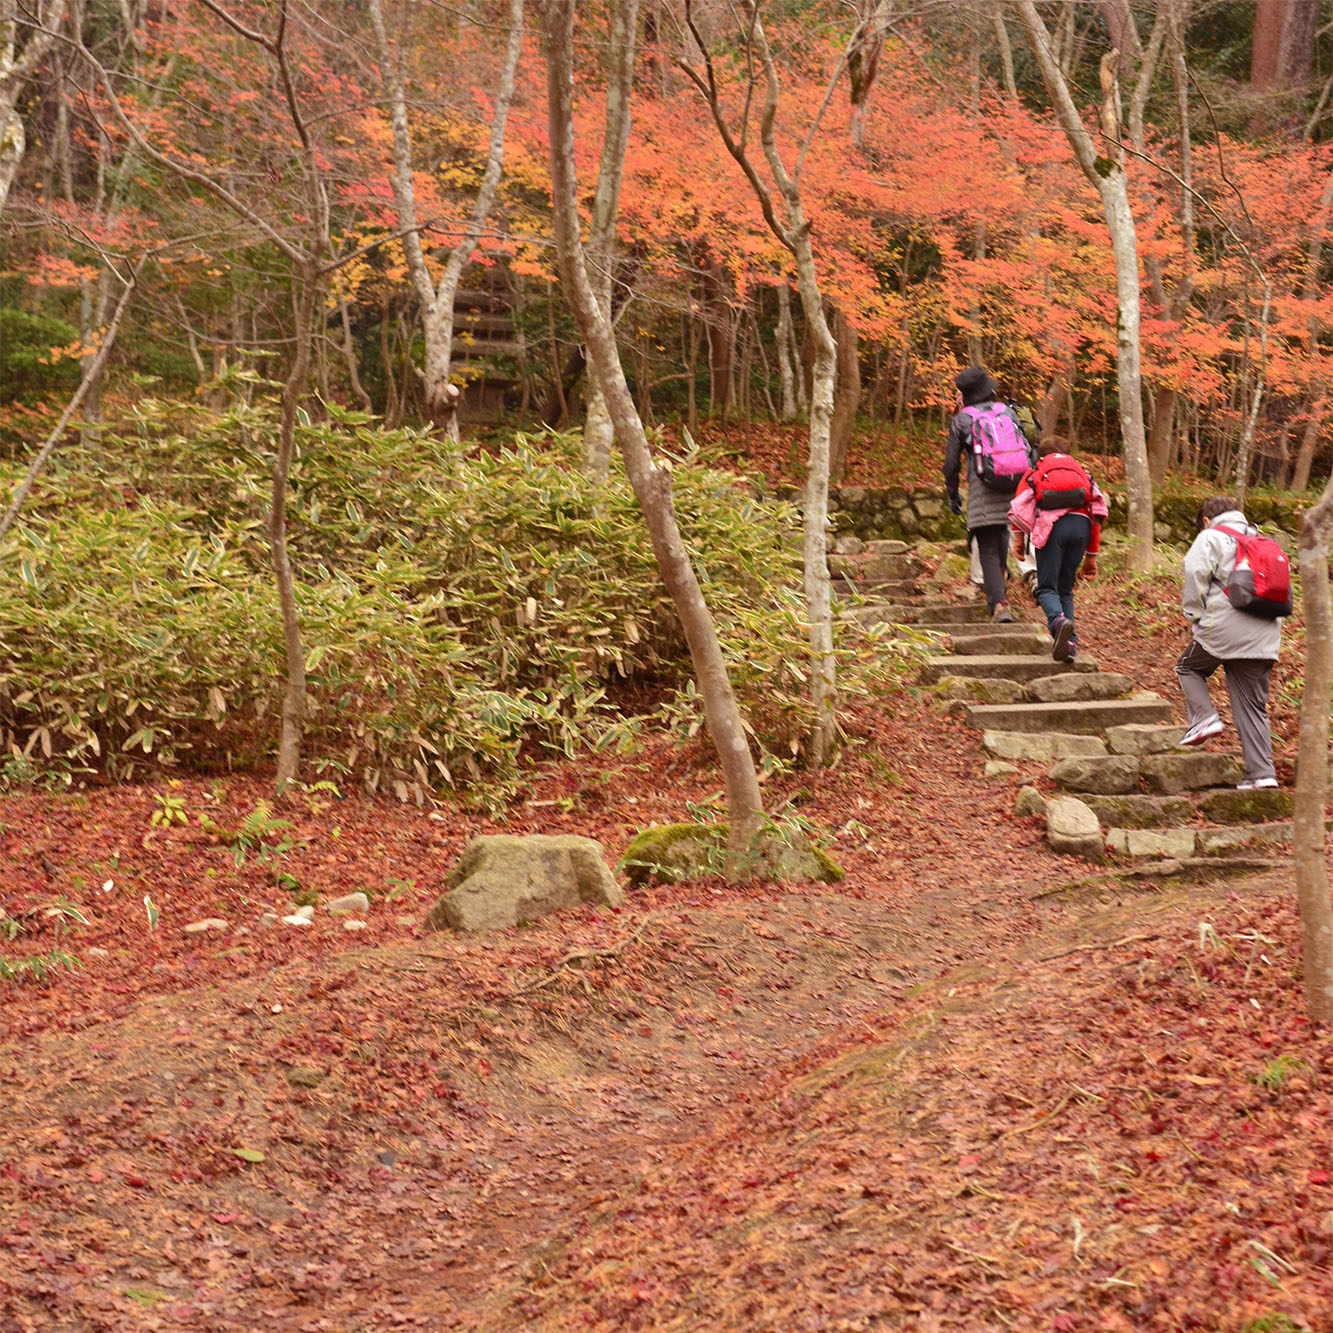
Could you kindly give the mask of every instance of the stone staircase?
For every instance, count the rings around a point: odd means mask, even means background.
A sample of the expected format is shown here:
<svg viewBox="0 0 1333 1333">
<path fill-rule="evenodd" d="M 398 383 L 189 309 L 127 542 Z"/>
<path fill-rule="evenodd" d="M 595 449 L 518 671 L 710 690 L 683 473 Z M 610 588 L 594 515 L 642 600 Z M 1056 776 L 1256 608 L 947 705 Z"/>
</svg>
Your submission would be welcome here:
<svg viewBox="0 0 1333 1333">
<path fill-rule="evenodd" d="M 1019 790 L 1015 813 L 1044 816 L 1051 848 L 1101 862 L 1109 854 L 1131 864 L 1151 860 L 1157 867 L 1225 857 L 1251 864 L 1258 853 L 1266 864 L 1291 842 L 1292 793 L 1283 790 L 1237 791 L 1243 772 L 1239 756 L 1177 748 L 1185 727 L 1172 722 L 1172 705 L 1154 693 L 1136 690 L 1129 676 L 1100 671 L 1094 659 L 1083 654 L 1067 665 L 1053 661 L 1043 619 L 1024 591 L 1012 599 L 1015 624 L 994 624 L 981 601 L 953 601 L 943 589 L 923 583 L 923 563 L 904 542 L 871 542 L 862 553 L 830 556 L 835 588 L 852 586 L 870 601 L 843 614 L 864 624 L 898 624 L 939 635 L 939 650 L 922 673 L 981 736 L 988 777 L 1017 774 L 1019 764 L 1046 764 L 1058 794 L 1047 796 L 1030 784 Z"/>
</svg>

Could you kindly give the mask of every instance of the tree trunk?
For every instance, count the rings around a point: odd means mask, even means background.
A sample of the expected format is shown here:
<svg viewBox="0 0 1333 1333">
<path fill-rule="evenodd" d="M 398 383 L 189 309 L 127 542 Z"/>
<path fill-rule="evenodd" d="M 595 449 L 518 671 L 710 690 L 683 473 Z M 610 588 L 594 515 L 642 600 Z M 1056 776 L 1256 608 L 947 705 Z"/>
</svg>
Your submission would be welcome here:
<svg viewBox="0 0 1333 1333">
<path fill-rule="evenodd" d="M 1326 859 L 1326 808 L 1329 762 L 1329 700 L 1333 682 L 1333 614 L 1330 609 L 1329 562 L 1330 536 L 1333 532 L 1333 483 L 1331 479 L 1318 502 L 1303 517 L 1298 552 L 1306 633 L 1305 675 L 1300 715 L 1298 768 L 1295 797 L 1293 842 L 1296 882 L 1301 914 L 1304 987 L 1308 1013 L 1313 1023 L 1333 1026 L 1333 915 Z"/>
<path fill-rule="evenodd" d="M 297 414 L 306 389 L 312 353 L 314 314 L 319 287 L 317 263 L 305 264 L 299 276 L 300 288 L 297 312 L 296 353 L 282 392 L 278 449 L 273 468 L 270 507 L 266 527 L 280 603 L 287 673 L 282 705 L 277 767 L 277 785 L 280 795 L 299 772 L 306 702 L 306 670 L 294 581 L 287 545 L 287 489 L 294 452 Z"/>
<path fill-rule="evenodd" d="M 522 49 L 524 0 L 509 0 L 507 43 L 494 99 L 487 161 L 468 222 L 458 243 L 449 250 L 438 284 L 432 278 L 423 247 L 417 216 L 411 139 L 404 74 L 391 53 L 380 0 L 369 0 L 369 10 L 376 37 L 378 62 L 392 123 L 394 168 L 391 178 L 409 275 L 421 306 L 424 347 L 424 390 L 427 416 L 436 430 L 456 441 L 459 437 L 457 412 L 462 389 L 450 382 L 454 326 L 454 303 L 462 273 L 477 248 L 494 202 L 503 168 L 504 140 L 508 113 L 514 96 L 517 68 Z"/>
<path fill-rule="evenodd" d="M 780 419 L 785 422 L 794 421 L 797 411 L 795 392 L 795 376 L 791 349 L 793 337 L 790 296 L 787 284 L 784 280 L 777 285 L 779 316 L 776 337 L 776 353 L 778 366 L 781 396 Z"/>
<path fill-rule="evenodd" d="M 1121 434 L 1125 465 L 1128 512 L 1129 563 L 1132 570 L 1145 572 L 1152 566 L 1153 500 L 1144 430 L 1140 352 L 1140 293 L 1135 225 L 1119 140 L 1118 83 L 1110 57 L 1102 63 L 1103 106 L 1102 119 L 1107 141 L 1099 154 L 1073 102 L 1066 79 L 1052 53 L 1050 36 L 1032 0 L 1015 0 L 1031 48 L 1059 119 L 1082 171 L 1100 194 L 1115 259 L 1117 295 L 1117 373 Z"/>
<path fill-rule="evenodd" d="M 606 398 L 632 486 L 642 508 L 661 575 L 679 618 L 689 647 L 709 732 L 718 753 L 725 785 L 728 816 L 728 858 L 731 874 L 740 874 L 764 815 L 757 774 L 716 631 L 675 519 L 669 467 L 654 465 L 650 448 L 624 376 L 610 319 L 598 302 L 589 277 L 580 238 L 574 156 L 572 75 L 574 0 L 543 0 L 543 37 L 547 60 L 551 166 L 556 244 L 565 293 L 583 335 L 591 366 Z"/>
<path fill-rule="evenodd" d="M 608 321 L 612 316 L 615 257 L 615 233 L 625 157 L 631 126 L 631 100 L 638 28 L 639 0 L 620 0 L 612 7 L 610 40 L 606 62 L 607 93 L 601 157 L 585 256 L 594 293 Z M 604 480 L 609 474 L 611 453 L 614 442 L 614 424 L 597 376 L 592 375 L 586 387 L 584 438 L 584 467 L 591 477 Z"/>
<path fill-rule="evenodd" d="M 829 484 L 838 485 L 842 480 L 861 396 L 861 375 L 855 327 L 840 308 L 835 308 L 833 332 L 836 344 L 836 393 L 830 432 Z"/>
<path fill-rule="evenodd" d="M 1323 412 L 1323 399 L 1316 401 L 1312 401 L 1309 407 L 1309 417 L 1303 430 L 1291 481 L 1291 490 L 1299 493 L 1305 490 L 1309 485 L 1314 457 L 1319 437 L 1319 425 Z"/>
<path fill-rule="evenodd" d="M 1251 136 L 1261 137 L 1283 124 L 1297 130 L 1301 122 L 1297 97 L 1310 81 L 1319 13 L 1319 0 L 1259 0 L 1256 6 L 1253 32 L 1250 92 L 1257 102 L 1250 126 Z M 1283 101 L 1292 103 L 1283 109 Z"/>
</svg>

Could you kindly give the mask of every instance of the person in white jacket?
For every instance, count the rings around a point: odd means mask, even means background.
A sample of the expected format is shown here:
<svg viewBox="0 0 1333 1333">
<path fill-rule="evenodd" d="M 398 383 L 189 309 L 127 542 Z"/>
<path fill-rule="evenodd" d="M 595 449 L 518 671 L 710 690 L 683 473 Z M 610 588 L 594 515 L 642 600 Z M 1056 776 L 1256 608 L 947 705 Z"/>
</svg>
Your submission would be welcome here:
<svg viewBox="0 0 1333 1333">
<path fill-rule="evenodd" d="M 1223 666 L 1233 720 L 1240 740 L 1245 768 L 1241 789 L 1277 787 L 1268 710 L 1271 671 L 1280 651 L 1281 621 L 1261 619 L 1235 609 L 1226 594 L 1226 585 L 1235 567 L 1238 551 L 1237 539 L 1217 529 L 1225 526 L 1249 534 L 1257 532 L 1231 497 L 1217 496 L 1206 500 L 1197 514 L 1199 533 L 1183 560 L 1182 610 L 1191 627 L 1191 641 L 1176 663 L 1176 671 L 1188 710 L 1189 726 L 1179 745 L 1194 748 L 1221 732 L 1225 726 L 1212 703 L 1207 678 Z"/>
</svg>

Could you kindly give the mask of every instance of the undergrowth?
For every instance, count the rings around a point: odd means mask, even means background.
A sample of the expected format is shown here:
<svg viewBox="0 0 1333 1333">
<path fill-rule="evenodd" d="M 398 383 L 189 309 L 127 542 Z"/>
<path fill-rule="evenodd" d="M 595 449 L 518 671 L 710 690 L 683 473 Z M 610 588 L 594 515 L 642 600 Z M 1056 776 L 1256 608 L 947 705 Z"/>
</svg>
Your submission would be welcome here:
<svg viewBox="0 0 1333 1333">
<path fill-rule="evenodd" d="M 698 726 L 688 654 L 657 572 L 645 526 L 623 473 L 600 486 L 581 474 L 577 438 L 515 438 L 495 455 L 474 455 L 424 432 L 383 429 L 363 415 L 337 414 L 301 428 L 290 503 L 290 537 L 308 676 L 307 748 L 325 770 L 419 798 L 427 788 L 456 785 L 502 800 L 519 781 L 525 756 L 630 746 L 648 721 L 615 705 L 618 684 L 647 681 L 666 703 L 658 722 Z M 272 754 L 284 669 L 283 640 L 264 527 L 276 427 L 270 403 L 219 414 L 193 405 L 144 403 L 128 427 L 66 454 L 0 548 L 0 741 L 19 767 L 33 762 L 101 770 L 118 779 L 155 766 L 246 767 Z M 797 513 L 789 504 L 756 498 L 738 479 L 685 457 L 672 473 L 676 510 L 731 664 L 733 682 L 760 752 L 778 763 L 797 758 L 811 723 Z M 838 646 L 842 684 L 858 696 L 900 675 L 901 650 L 861 638 Z"/>
</svg>

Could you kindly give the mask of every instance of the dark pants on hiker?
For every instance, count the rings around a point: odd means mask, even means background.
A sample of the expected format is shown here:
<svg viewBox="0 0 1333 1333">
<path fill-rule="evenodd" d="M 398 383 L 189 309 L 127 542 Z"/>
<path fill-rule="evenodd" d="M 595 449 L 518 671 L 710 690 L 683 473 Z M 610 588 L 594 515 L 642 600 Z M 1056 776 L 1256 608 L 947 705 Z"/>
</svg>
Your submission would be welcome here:
<svg viewBox="0 0 1333 1333">
<path fill-rule="evenodd" d="M 1045 544 L 1035 551 L 1037 575 L 1034 597 L 1047 619 L 1048 629 L 1054 634 L 1057 621 L 1062 617 L 1074 622 L 1073 588 L 1083 558 L 1091 539 L 1092 527 L 1090 517 L 1080 513 L 1066 513 L 1056 521 Z"/>
<path fill-rule="evenodd" d="M 1246 780 L 1251 781 L 1275 778 L 1269 718 L 1267 710 L 1273 661 L 1266 659 L 1218 659 L 1193 639 L 1176 663 L 1176 671 L 1187 706 L 1190 726 L 1216 715 L 1207 680 L 1220 665 L 1224 670 L 1233 721 L 1241 744 Z"/>
<path fill-rule="evenodd" d="M 993 611 L 998 604 L 1007 600 L 1006 582 L 1009 529 L 1007 523 L 995 525 L 986 525 L 969 530 L 969 537 L 975 542 L 983 576 L 983 589 L 988 609 Z"/>
</svg>

